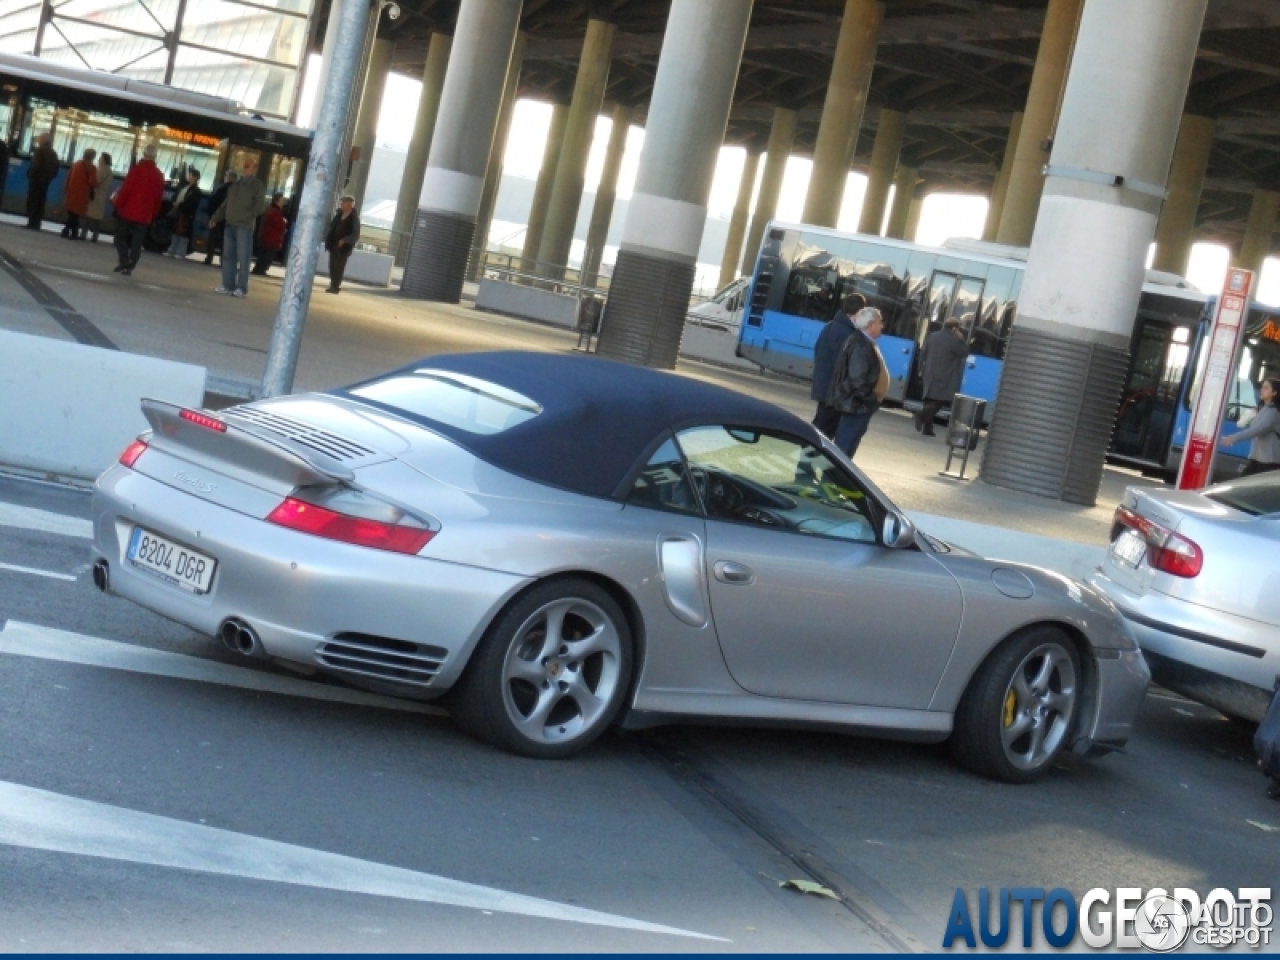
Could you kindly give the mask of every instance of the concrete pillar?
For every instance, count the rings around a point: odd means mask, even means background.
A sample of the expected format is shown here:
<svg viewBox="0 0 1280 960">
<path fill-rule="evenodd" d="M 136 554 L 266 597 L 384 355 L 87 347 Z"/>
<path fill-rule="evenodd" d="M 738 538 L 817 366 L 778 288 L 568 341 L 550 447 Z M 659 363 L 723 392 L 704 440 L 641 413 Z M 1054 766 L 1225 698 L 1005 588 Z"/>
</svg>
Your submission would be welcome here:
<svg viewBox="0 0 1280 960">
<path fill-rule="evenodd" d="M 768 144 L 766 148 L 765 163 L 753 214 L 742 251 L 741 272 L 744 276 L 753 273 L 766 225 L 774 217 L 787 162 L 792 150 L 798 119 L 796 110 L 776 106 L 774 113 Z"/>
<path fill-rule="evenodd" d="M 1186 271 L 1194 238 L 1194 232 L 1205 175 L 1208 167 L 1216 122 L 1215 118 L 1183 114 L 1167 178 L 1167 193 L 1157 224 L 1155 236 L 1156 249 L 1152 268 L 1183 276 Z"/>
<path fill-rule="evenodd" d="M 352 142 L 354 158 L 351 165 L 346 191 L 355 197 L 357 208 L 362 206 L 373 153 L 376 143 L 376 129 L 395 45 L 391 40 L 377 39 L 373 43 Z"/>
<path fill-rule="evenodd" d="M 1233 266 L 1253 271 L 1257 276 L 1261 271 L 1265 260 L 1271 252 L 1280 200 L 1280 192 L 1258 188 L 1254 193 L 1246 230 L 1238 253 L 1233 260 Z"/>
<path fill-rule="evenodd" d="M 918 168 L 899 164 L 894 177 L 894 197 L 884 235 L 890 238 L 903 239 L 907 238 L 907 231 L 918 178 Z"/>
<path fill-rule="evenodd" d="M 545 223 L 553 189 L 568 116 L 568 106 L 554 103 L 542 160 L 532 200 L 522 253 L 522 270 L 533 271 L 537 265 Z"/>
<path fill-rule="evenodd" d="M 459 11 L 423 188 L 425 200 L 416 217 L 401 290 L 404 295 L 420 299 L 453 302 L 459 301 L 472 244 L 483 186 L 521 12 L 521 0 L 462 0 Z"/>
<path fill-rule="evenodd" d="M 649 108 L 645 140 L 635 191 L 631 199 L 598 346 L 600 355 L 659 368 L 674 368 L 696 270 L 696 260 L 705 224 L 707 202 L 727 122 L 752 7 L 751 0 L 672 0 Z"/>
<path fill-rule="evenodd" d="M 884 4 L 875 0 L 846 0 L 832 67 L 813 155 L 813 166 L 803 213 L 804 223 L 830 227 L 836 226 L 851 162 L 855 151 L 876 55 L 880 27 L 884 13 Z"/>
<path fill-rule="evenodd" d="M 987 242 L 995 242 L 1008 189 L 1010 175 L 1014 160 L 1023 119 L 1023 112 L 1016 112 L 1012 119 L 1001 167 L 994 182 L 983 232 L 982 239 Z"/>
<path fill-rule="evenodd" d="M 478 281 L 480 277 L 497 197 L 503 175 L 505 154 L 517 95 L 527 36 L 523 31 L 517 37 L 508 71 L 497 127 L 488 165 L 477 218 L 476 230 L 467 274 L 469 280 Z"/>
<path fill-rule="evenodd" d="M 1054 126 L 1070 61 L 1076 30 L 1084 0 L 1049 0 L 1036 60 L 996 238 L 998 242 L 1023 247 L 1030 243 L 1044 184 L 1043 168 L 1049 157 L 1044 145 L 1054 136 Z"/>
<path fill-rule="evenodd" d="M 599 114 L 601 110 L 610 67 L 612 47 L 617 25 L 596 19 L 589 19 L 563 139 L 538 257 L 543 262 L 560 269 L 567 265 L 582 196 L 585 171 Z M 562 269 L 553 272 L 564 275 Z"/>
<path fill-rule="evenodd" d="M 612 218 L 618 177 L 626 146 L 634 110 L 630 105 L 615 104 L 612 111 L 610 139 L 607 146 L 600 182 L 597 188 L 584 253 L 580 283 L 589 287 L 596 285 Z"/>
<path fill-rule="evenodd" d="M 917 192 L 912 198 L 909 207 L 904 235 L 904 239 L 910 242 L 916 242 L 924 203 L 926 196 Z"/>
<path fill-rule="evenodd" d="M 433 33 L 430 39 L 423 75 L 423 86 L 400 187 L 393 227 L 392 245 L 398 265 L 403 265 L 408 251 L 408 241 L 420 200 L 430 147 L 440 103 L 452 39 L 445 34 Z"/>
<path fill-rule="evenodd" d="M 906 113 L 882 108 L 868 172 L 868 181 L 859 220 L 858 233 L 879 235 L 883 226 L 890 187 L 896 172 L 907 119 Z"/>
<path fill-rule="evenodd" d="M 1095 504 L 1128 362 L 1128 350 L 1145 271 L 1144 266 L 1154 232 L 1208 0 L 1185 0 L 1173 6 L 1165 0 L 1090 0 L 1084 9 L 1019 302 L 981 472 L 984 482 L 1074 503 Z"/>
<path fill-rule="evenodd" d="M 737 196 L 730 221 L 725 249 L 723 255 L 718 287 L 722 288 L 734 280 L 739 276 L 739 267 L 746 227 L 750 213 L 751 201 L 755 186 L 760 156 L 760 151 L 748 148 Z"/>
</svg>

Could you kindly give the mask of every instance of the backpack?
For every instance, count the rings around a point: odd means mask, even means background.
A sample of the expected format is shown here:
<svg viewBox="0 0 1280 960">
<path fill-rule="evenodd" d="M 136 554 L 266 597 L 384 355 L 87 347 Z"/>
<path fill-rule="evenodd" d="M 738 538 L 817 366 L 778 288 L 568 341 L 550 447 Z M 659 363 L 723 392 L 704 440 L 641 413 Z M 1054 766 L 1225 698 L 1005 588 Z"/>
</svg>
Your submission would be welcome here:
<svg viewBox="0 0 1280 960">
<path fill-rule="evenodd" d="M 1276 679 L 1275 694 L 1253 738 L 1253 746 L 1258 758 L 1258 765 L 1264 775 L 1272 778 L 1272 785 L 1267 795 L 1280 800 L 1280 674 Z"/>
</svg>

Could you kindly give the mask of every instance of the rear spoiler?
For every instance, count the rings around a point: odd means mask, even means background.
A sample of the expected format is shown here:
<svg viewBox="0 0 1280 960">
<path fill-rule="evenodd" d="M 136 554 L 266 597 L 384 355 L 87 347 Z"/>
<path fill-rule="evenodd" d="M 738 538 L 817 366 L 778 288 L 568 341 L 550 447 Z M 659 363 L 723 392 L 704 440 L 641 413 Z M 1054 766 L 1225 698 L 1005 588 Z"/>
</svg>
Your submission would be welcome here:
<svg viewBox="0 0 1280 960">
<path fill-rule="evenodd" d="M 141 410 L 154 431 L 147 443 L 156 449 L 186 458 L 194 454 L 212 466 L 227 467 L 290 487 L 353 482 L 354 474 L 348 467 L 318 451 L 306 448 L 248 425 L 156 400 L 142 399 Z"/>
</svg>

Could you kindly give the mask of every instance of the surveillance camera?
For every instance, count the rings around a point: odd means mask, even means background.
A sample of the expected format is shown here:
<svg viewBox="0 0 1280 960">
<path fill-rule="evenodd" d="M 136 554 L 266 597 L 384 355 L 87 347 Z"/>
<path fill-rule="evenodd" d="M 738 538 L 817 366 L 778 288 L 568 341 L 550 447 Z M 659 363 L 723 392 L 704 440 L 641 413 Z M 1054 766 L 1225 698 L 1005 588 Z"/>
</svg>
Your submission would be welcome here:
<svg viewBox="0 0 1280 960">
<path fill-rule="evenodd" d="M 389 19 L 394 20 L 398 19 L 401 13 L 399 6 L 393 2 L 386 3 L 384 8 L 386 11 Z"/>
</svg>

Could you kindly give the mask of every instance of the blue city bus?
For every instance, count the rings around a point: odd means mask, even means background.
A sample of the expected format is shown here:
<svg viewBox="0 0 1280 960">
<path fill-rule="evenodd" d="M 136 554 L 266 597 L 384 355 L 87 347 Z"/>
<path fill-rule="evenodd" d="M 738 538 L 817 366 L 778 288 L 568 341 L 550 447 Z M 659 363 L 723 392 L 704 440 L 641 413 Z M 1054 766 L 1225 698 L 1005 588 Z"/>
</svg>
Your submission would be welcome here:
<svg viewBox="0 0 1280 960">
<path fill-rule="evenodd" d="M 739 331 L 738 355 L 768 370 L 808 379 L 812 373 L 814 342 L 846 293 L 859 292 L 884 315 L 885 327 L 879 345 L 892 378 L 887 402 L 917 409 L 923 398 L 919 354 L 925 338 L 952 316 L 960 321 L 970 351 L 960 392 L 988 401 L 988 419 L 997 399 L 1001 370 L 1025 269 L 1024 250 L 968 241 L 942 249 L 891 239 L 775 222 L 768 227 L 754 271 Z M 1216 301 L 1184 283 L 1145 283 L 1134 328 L 1130 362 L 1110 454 L 1113 461 L 1162 477 L 1176 472 L 1186 434 L 1201 349 Z M 1256 403 L 1255 384 L 1264 376 L 1280 376 L 1280 312 L 1253 305 L 1240 370 L 1226 415 L 1224 436 L 1236 431 L 1235 422 Z M 1248 446 L 1222 448 L 1221 473 L 1238 471 Z"/>
</svg>

